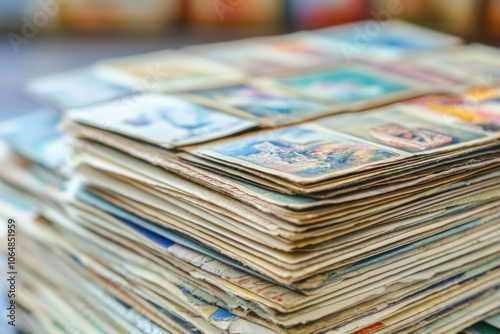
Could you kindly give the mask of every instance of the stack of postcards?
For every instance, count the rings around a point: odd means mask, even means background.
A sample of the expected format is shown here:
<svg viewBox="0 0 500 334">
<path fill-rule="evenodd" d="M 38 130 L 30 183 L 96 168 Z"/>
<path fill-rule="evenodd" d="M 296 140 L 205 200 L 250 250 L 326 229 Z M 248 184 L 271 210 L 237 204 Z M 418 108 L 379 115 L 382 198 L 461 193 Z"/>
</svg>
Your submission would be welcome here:
<svg viewBox="0 0 500 334">
<path fill-rule="evenodd" d="M 455 333 L 500 311 L 500 294 L 500 50 L 481 45 L 460 45 L 459 39 L 397 21 L 368 21 L 321 30 L 203 46 L 103 61 L 85 69 L 34 80 L 28 84 L 30 92 L 59 112 L 43 109 L 2 125 L 2 134 L 8 144 L 0 171 L 5 216 L 14 217 L 22 235 L 17 267 L 23 291 L 16 302 L 24 318 L 23 329 L 33 333 L 298 333 Z M 65 137 L 55 130 L 57 118 Z"/>
</svg>

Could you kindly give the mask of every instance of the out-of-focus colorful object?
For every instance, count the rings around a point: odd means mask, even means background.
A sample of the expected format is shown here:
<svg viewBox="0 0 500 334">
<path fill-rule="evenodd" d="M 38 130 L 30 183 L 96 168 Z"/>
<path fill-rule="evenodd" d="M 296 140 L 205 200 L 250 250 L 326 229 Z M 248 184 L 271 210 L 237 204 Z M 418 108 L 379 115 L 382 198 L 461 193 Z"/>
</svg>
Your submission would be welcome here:
<svg viewBox="0 0 500 334">
<path fill-rule="evenodd" d="M 139 1 L 133 0 L 72 0 L 66 2 L 62 7 L 65 26 L 73 30 L 88 31 L 102 31 L 106 30 L 117 31 L 151 31 L 160 30 L 175 22 L 178 17 L 180 1 L 176 0 L 143 0 Z"/>
<path fill-rule="evenodd" d="M 291 0 L 287 2 L 289 9 L 289 18 L 292 24 L 301 29 L 313 29 L 338 24 L 350 22 L 363 19 L 369 5 L 369 1 L 359 0 L 311 0 L 307 1 L 299 0 Z"/>
<path fill-rule="evenodd" d="M 320 28 L 367 19 L 382 21 L 398 18 L 413 22 L 420 25 L 458 35 L 470 41 L 499 44 L 500 28 L 500 0 L 421 0 L 417 1 L 403 0 L 230 0 L 63 0 L 2 0 L 0 4 L 0 29 L 22 29 L 28 22 L 40 30 L 49 31 L 58 28 L 71 31 L 96 32 L 118 31 L 125 32 L 162 32 L 173 26 L 190 27 L 206 29 L 208 27 L 252 27 L 249 31 L 252 35 L 269 34 L 291 29 L 306 30 Z"/>
<path fill-rule="evenodd" d="M 500 86 L 484 86 L 470 89 L 465 91 L 463 95 L 435 96 L 427 96 L 406 102 L 405 106 L 419 110 L 426 109 L 434 113 L 439 117 L 447 117 L 450 121 L 457 122 L 464 125 L 475 127 L 482 130 L 489 131 L 499 131 L 500 127 Z"/>
<path fill-rule="evenodd" d="M 488 5 L 488 7 L 486 13 L 486 20 L 487 24 L 488 32 L 492 35 L 500 36 L 500 0 L 489 0 Z"/>
<path fill-rule="evenodd" d="M 245 0 L 186 0 L 185 9 L 187 23 L 197 26 L 202 25 L 249 25 L 256 28 L 262 28 L 279 25 L 283 19 L 283 0 L 277 0 L 272 1 L 266 0 L 253 0 L 251 1 Z"/>
<path fill-rule="evenodd" d="M 419 1 L 396 1 L 402 8 L 397 17 L 424 25 L 434 29 L 443 30 L 454 34 L 469 35 L 476 33 L 476 23 L 480 10 L 480 5 L 482 1 L 468 0 L 421 0 Z M 386 10 L 395 0 L 373 0 L 373 11 L 379 11 Z"/>
</svg>

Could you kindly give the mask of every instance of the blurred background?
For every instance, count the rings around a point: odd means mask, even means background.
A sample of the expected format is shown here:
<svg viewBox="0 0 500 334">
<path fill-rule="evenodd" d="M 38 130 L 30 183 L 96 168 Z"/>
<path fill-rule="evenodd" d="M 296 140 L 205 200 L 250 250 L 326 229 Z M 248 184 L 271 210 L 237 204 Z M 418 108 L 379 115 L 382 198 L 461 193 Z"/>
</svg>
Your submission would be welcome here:
<svg viewBox="0 0 500 334">
<path fill-rule="evenodd" d="M 468 42 L 478 42 L 500 46 L 500 0 L 277 0 L 18 0 L 1 0 L 0 5 L 0 30 L 2 37 L 0 44 L 1 73 L 0 86 L 0 97 L 4 110 L 0 115 L 8 116 L 36 106 L 22 91 L 24 83 L 28 78 L 88 65 L 99 59 L 133 54 L 193 44 L 223 41 L 248 37 L 272 35 L 301 30 L 313 29 L 365 19 L 378 19 L 377 15 L 395 3 L 403 7 L 397 17 L 425 26 L 460 36 Z"/>
</svg>

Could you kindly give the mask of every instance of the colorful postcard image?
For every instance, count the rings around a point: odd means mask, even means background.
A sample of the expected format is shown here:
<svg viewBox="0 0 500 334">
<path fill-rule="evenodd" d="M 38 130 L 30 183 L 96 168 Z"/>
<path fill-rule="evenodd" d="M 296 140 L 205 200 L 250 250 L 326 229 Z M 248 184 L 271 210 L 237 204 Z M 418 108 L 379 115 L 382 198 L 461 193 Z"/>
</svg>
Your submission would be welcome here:
<svg viewBox="0 0 500 334">
<path fill-rule="evenodd" d="M 345 67 L 324 72 L 320 72 L 283 77 L 276 79 L 279 83 L 307 95 L 326 100 L 337 101 L 344 103 L 364 102 L 373 99 L 382 98 L 387 95 L 400 92 L 409 89 L 409 86 L 392 80 L 381 77 L 380 74 L 370 73 L 365 69 L 356 67 Z"/>
<path fill-rule="evenodd" d="M 309 128 L 302 126 L 296 126 L 249 137 L 212 147 L 211 151 L 236 159 L 242 160 L 255 165 L 289 174 L 310 178 L 319 177 L 337 171 L 387 159 L 397 157 L 397 153 L 382 149 L 336 134 L 321 129 Z"/>
<path fill-rule="evenodd" d="M 341 116 L 342 117 L 331 118 L 317 122 L 328 129 L 349 134 L 369 141 L 378 143 L 408 152 L 421 152 L 478 139 L 485 137 L 483 134 L 449 126 L 445 124 L 436 123 L 405 112 L 398 109 L 387 109 L 364 114 Z"/>
<path fill-rule="evenodd" d="M 322 37 L 311 34 L 302 34 L 299 36 L 286 36 L 280 39 L 267 41 L 264 45 L 269 48 L 276 51 L 281 52 L 287 55 L 296 56 L 306 60 L 312 66 L 331 63 L 336 63 L 345 60 L 341 49 L 338 43 Z"/>
<path fill-rule="evenodd" d="M 480 100 L 455 96 L 431 96 L 421 98 L 407 102 L 406 105 L 416 105 L 447 116 L 462 123 L 487 131 L 495 132 L 500 131 L 500 98 L 496 98 Z"/>
<path fill-rule="evenodd" d="M 238 117 L 223 113 L 175 98 L 165 96 L 158 99 L 146 100 L 143 106 L 132 116 L 127 117 L 121 120 L 122 124 L 128 126 L 130 131 L 134 131 L 134 128 L 141 132 L 149 132 L 148 136 L 154 139 L 153 134 L 157 132 L 159 136 L 156 138 L 159 142 L 164 138 L 169 138 L 167 141 L 174 143 L 192 139 L 201 136 L 209 136 L 217 132 L 224 131 L 229 131 L 236 128 L 251 127 L 252 123 Z"/>
<path fill-rule="evenodd" d="M 412 39 L 390 30 L 367 38 L 367 45 L 372 48 L 387 49 L 394 49 L 408 51 L 417 50 L 427 47 L 422 41 Z M 356 39 L 357 30 L 354 27 L 351 26 L 340 29 L 336 29 L 329 32 L 327 31 L 321 33 L 337 40 L 347 43 L 351 43 L 356 46 L 357 37 Z"/>
<path fill-rule="evenodd" d="M 56 105 L 68 108 L 74 108 L 112 99 L 122 96 L 130 92 L 131 89 L 127 86 L 105 80 L 88 70 L 80 70 L 34 80 L 28 84 L 28 88 L 36 94 Z"/>
<path fill-rule="evenodd" d="M 248 85 L 238 85 L 235 86 L 213 89 L 195 91 L 191 93 L 216 102 L 224 106 L 229 106 L 238 109 L 255 117 L 262 119 L 269 119 L 284 123 L 318 114 L 326 113 L 331 107 L 288 94 Z"/>
<path fill-rule="evenodd" d="M 278 42 L 278 41 L 266 44 L 266 46 L 277 50 L 281 52 L 290 53 L 301 54 L 309 57 L 314 58 L 321 60 L 330 56 L 328 53 L 321 49 L 312 47 L 312 45 L 308 45 L 305 41 L 297 40 L 284 40 Z"/>
</svg>

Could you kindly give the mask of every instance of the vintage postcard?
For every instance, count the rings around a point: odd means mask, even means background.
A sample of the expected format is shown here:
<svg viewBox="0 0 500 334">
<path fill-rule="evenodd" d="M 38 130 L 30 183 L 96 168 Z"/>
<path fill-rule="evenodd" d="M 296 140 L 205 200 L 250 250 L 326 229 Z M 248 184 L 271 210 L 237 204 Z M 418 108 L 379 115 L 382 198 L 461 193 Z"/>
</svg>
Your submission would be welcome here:
<svg viewBox="0 0 500 334">
<path fill-rule="evenodd" d="M 122 58 L 103 60 L 96 64 L 96 69 L 100 75 L 114 82 L 122 82 L 133 88 L 134 92 L 143 91 L 174 91 L 188 89 L 194 89 L 219 83 L 231 82 L 242 78 L 243 74 L 235 68 L 228 65 L 193 55 L 174 51 L 167 50 L 134 56 Z"/>
<path fill-rule="evenodd" d="M 498 61 L 500 54 L 500 49 L 480 44 L 471 44 L 451 49 L 447 52 L 441 53 L 433 53 L 418 59 L 417 63 L 421 64 L 439 73 L 447 73 L 473 84 L 485 86 L 500 82 L 500 65 Z"/>
<path fill-rule="evenodd" d="M 259 75 L 280 72 L 290 68 L 286 60 L 282 59 L 282 53 L 278 52 L 274 52 L 270 49 L 266 49 L 262 44 L 257 42 L 255 38 L 239 41 L 218 43 L 188 47 L 182 50 L 187 52 L 231 66 L 249 75 Z"/>
<path fill-rule="evenodd" d="M 167 148 L 205 142 L 247 130 L 256 126 L 254 122 L 247 120 L 209 108 L 191 103 L 172 96 L 157 94 L 145 94 L 133 96 L 120 100 L 79 109 L 75 109 L 68 112 L 68 118 L 73 121 L 79 122 L 93 126 L 109 132 L 114 132 L 149 142 L 153 144 Z"/>
<path fill-rule="evenodd" d="M 421 64 L 409 61 L 409 62 L 396 63 L 385 65 L 381 68 L 386 71 L 421 83 L 432 85 L 439 91 L 449 89 L 459 89 L 462 87 L 470 85 L 467 81 L 442 72 L 435 69 L 427 68 Z"/>
<path fill-rule="evenodd" d="M 398 153 L 388 150 L 332 132 L 324 128 L 307 124 L 253 135 L 208 147 L 199 151 L 200 154 L 224 160 L 230 163 L 234 163 L 292 180 L 296 182 L 327 178 L 336 172 L 370 164 L 393 158 L 399 157 Z"/>
<path fill-rule="evenodd" d="M 426 51 L 433 51 L 437 49 L 443 49 L 463 43 L 460 38 L 435 31 L 395 19 L 389 20 L 370 20 L 352 23 L 316 30 L 315 32 L 320 35 L 338 43 L 343 54 L 347 60 L 357 59 L 363 59 L 372 62 L 388 62 L 401 59 Z"/>
<path fill-rule="evenodd" d="M 462 96 L 455 96 L 451 95 L 443 96 L 429 96 L 409 101 L 404 103 L 404 107 L 414 110 L 419 111 L 423 110 L 433 112 L 439 117 L 445 117 L 452 121 L 462 125 L 470 126 L 476 128 L 486 131 L 493 132 L 500 132 L 500 90 L 497 90 L 498 96 L 490 96 L 486 98 L 471 98 L 466 95 Z"/>
<path fill-rule="evenodd" d="M 328 129 L 350 135 L 407 152 L 425 152 L 430 150 L 486 138 L 485 134 L 481 132 L 469 131 L 442 123 L 435 122 L 430 119 L 426 119 L 419 117 L 417 113 L 407 112 L 398 107 L 386 107 L 388 108 L 379 109 L 372 112 L 353 115 L 343 115 L 318 121 L 318 123 Z"/>
<path fill-rule="evenodd" d="M 263 75 L 289 71 L 295 69 L 300 69 L 335 64 L 344 62 L 345 60 L 336 42 L 318 35 L 304 32 L 300 32 L 281 36 L 256 38 L 233 42 L 218 43 L 199 46 L 188 47 L 183 50 L 223 63 L 230 65 L 250 75 Z"/>
<path fill-rule="evenodd" d="M 273 83 L 298 94 L 326 102 L 333 102 L 342 103 L 349 106 L 345 108 L 357 109 L 382 103 L 396 101 L 405 97 L 415 95 L 420 93 L 422 88 L 407 80 L 376 69 L 372 67 L 359 64 L 353 64 L 351 65 L 336 67 L 319 71 L 289 75 L 278 76 L 267 79 L 267 82 Z"/>
<path fill-rule="evenodd" d="M 319 117 L 337 112 L 341 110 L 339 105 L 331 104 L 330 105 L 324 104 L 274 88 L 249 84 L 239 85 L 187 92 L 188 96 L 196 101 L 219 108 L 256 121 L 264 125 L 282 125 Z"/>
<path fill-rule="evenodd" d="M 84 68 L 86 69 L 75 70 L 54 75 L 34 79 L 28 82 L 27 87 L 28 91 L 43 102 L 52 107 L 62 110 L 84 106 L 109 100 L 123 96 L 131 92 L 131 88 L 125 84 L 119 82 L 108 80 L 102 76 L 93 68 Z"/>
<path fill-rule="evenodd" d="M 275 52 L 281 53 L 283 58 L 289 59 L 290 63 L 295 65 L 294 68 L 301 68 L 319 66 L 345 62 L 345 58 L 342 53 L 339 43 L 332 40 L 313 33 L 305 32 L 300 32 L 274 37 L 265 37 L 258 40 L 267 48 Z"/>
</svg>

